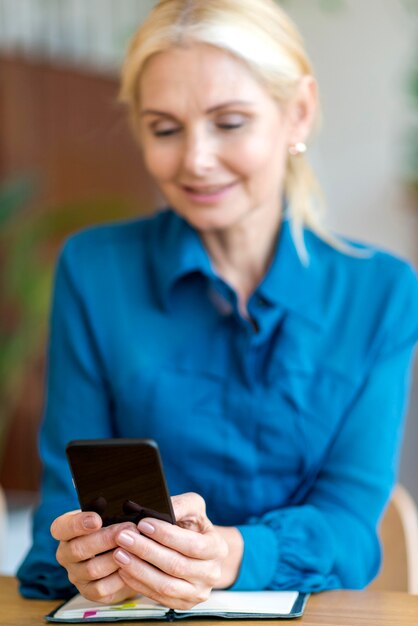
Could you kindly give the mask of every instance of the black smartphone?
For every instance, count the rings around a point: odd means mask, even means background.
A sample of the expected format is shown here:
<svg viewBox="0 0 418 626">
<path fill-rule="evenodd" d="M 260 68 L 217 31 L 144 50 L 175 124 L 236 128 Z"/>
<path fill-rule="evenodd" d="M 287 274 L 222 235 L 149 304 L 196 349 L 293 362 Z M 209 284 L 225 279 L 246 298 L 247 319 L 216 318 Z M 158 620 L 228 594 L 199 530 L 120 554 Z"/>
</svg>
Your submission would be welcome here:
<svg viewBox="0 0 418 626">
<path fill-rule="evenodd" d="M 176 522 L 164 474 L 160 455 L 157 443 L 150 439 L 111 439 L 71 441 L 65 448 L 79 502 L 82 511 L 94 511 L 100 515 L 104 526 L 129 521 L 137 524 L 143 517 L 153 517 L 175 524 Z"/>
</svg>

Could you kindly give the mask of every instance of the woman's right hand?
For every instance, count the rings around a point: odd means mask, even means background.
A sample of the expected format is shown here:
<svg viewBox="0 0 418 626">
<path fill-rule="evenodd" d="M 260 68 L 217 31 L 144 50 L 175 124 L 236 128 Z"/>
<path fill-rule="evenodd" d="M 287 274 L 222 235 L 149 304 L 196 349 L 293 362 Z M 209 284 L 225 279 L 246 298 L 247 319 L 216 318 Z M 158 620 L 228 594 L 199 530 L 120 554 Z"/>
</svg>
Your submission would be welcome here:
<svg viewBox="0 0 418 626">
<path fill-rule="evenodd" d="M 112 555 L 115 548 L 119 547 L 115 541 L 115 535 L 125 528 L 138 533 L 137 527 L 132 523 L 127 522 L 106 527 L 102 527 L 102 521 L 99 515 L 93 512 L 83 512 L 76 510 L 57 517 L 51 525 L 51 535 L 60 542 L 56 554 L 57 561 L 67 570 L 69 580 L 86 599 L 103 603 L 118 603 L 137 594 L 134 590 L 125 584 L 118 572 L 119 568 Z"/>
</svg>

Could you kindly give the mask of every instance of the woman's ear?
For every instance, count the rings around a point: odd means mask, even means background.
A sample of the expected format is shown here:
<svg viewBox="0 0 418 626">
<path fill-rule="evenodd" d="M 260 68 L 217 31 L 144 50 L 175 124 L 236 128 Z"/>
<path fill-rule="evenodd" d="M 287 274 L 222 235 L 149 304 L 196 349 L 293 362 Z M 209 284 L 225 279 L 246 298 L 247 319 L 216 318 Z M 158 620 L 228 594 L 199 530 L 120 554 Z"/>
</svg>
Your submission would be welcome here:
<svg viewBox="0 0 418 626">
<path fill-rule="evenodd" d="M 305 75 L 300 80 L 296 95 L 290 108 L 290 143 L 295 144 L 299 142 L 305 143 L 309 137 L 316 115 L 318 104 L 318 91 L 316 79 L 309 75 Z"/>
</svg>

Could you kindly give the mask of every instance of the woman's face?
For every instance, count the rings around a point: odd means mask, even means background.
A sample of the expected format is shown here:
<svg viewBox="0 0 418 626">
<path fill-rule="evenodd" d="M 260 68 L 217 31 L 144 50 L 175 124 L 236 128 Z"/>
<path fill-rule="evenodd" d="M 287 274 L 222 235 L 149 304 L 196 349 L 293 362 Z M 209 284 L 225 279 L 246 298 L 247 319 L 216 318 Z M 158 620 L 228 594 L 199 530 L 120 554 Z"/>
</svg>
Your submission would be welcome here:
<svg viewBox="0 0 418 626">
<path fill-rule="evenodd" d="M 253 76 L 243 63 L 217 48 L 202 44 L 197 44 L 184 48 L 174 48 L 150 58 L 142 74 L 140 85 L 140 138 L 147 168 L 172 208 L 198 230 L 226 229 L 241 223 L 256 212 L 274 220 L 279 210 L 288 146 L 295 141 L 303 141 L 304 137 L 295 136 L 295 121 L 291 114 L 285 115 L 277 103 Z"/>
</svg>

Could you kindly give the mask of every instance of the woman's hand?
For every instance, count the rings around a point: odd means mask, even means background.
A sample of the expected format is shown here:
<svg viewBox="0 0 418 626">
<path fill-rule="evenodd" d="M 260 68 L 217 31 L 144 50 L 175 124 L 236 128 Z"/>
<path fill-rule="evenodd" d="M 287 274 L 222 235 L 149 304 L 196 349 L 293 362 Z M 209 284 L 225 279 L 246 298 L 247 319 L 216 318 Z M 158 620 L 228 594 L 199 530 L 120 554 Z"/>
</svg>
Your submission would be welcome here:
<svg viewBox="0 0 418 626">
<path fill-rule="evenodd" d="M 72 511 L 55 519 L 51 526 L 51 535 L 60 542 L 56 554 L 57 561 L 67 570 L 70 582 L 75 585 L 80 593 L 86 598 L 93 601 L 104 603 L 117 603 L 134 596 L 136 592 L 118 575 L 119 566 L 113 557 L 113 552 L 117 545 L 115 537 L 123 530 L 138 534 L 138 530 L 134 524 L 130 523 L 117 524 L 103 528 L 100 516 L 95 513 Z"/>
<path fill-rule="evenodd" d="M 116 568 L 120 568 L 118 575 L 125 582 L 126 586 L 168 607 L 176 609 L 187 609 L 207 599 L 213 588 L 224 588 L 230 586 L 236 579 L 242 559 L 243 545 L 242 537 L 237 529 L 215 527 L 206 516 L 205 503 L 202 497 L 194 493 L 187 493 L 172 498 L 177 525 L 172 525 L 166 522 L 152 518 L 143 519 L 138 525 L 139 533 L 136 529 L 117 529 L 115 540 L 121 548 L 112 553 Z"/>
</svg>

